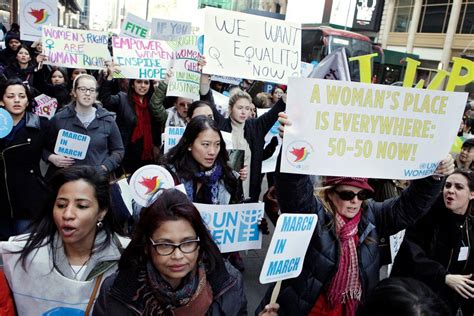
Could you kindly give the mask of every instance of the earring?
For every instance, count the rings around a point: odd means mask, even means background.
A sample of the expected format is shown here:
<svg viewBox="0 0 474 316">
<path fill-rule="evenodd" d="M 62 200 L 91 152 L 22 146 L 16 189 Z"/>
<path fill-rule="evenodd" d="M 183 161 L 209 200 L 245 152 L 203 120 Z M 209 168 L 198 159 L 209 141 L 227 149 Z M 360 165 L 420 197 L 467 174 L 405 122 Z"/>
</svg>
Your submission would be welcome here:
<svg viewBox="0 0 474 316">
<path fill-rule="evenodd" d="M 97 228 L 101 229 L 103 226 L 103 222 L 99 220 L 96 225 L 97 225 Z"/>
<path fill-rule="evenodd" d="M 191 147 L 188 147 L 188 151 L 191 151 L 192 150 Z"/>
</svg>

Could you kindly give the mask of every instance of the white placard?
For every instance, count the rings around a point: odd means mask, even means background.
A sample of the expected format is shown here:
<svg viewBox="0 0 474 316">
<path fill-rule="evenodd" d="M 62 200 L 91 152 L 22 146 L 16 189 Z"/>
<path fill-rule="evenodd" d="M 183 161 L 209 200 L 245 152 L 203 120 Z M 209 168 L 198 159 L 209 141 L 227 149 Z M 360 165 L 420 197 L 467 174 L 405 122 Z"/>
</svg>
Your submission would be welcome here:
<svg viewBox="0 0 474 316">
<path fill-rule="evenodd" d="M 173 147 L 178 144 L 179 141 L 184 133 L 185 129 L 185 127 L 176 127 L 169 126 L 165 127 L 165 132 L 163 133 L 164 143 L 164 152 L 165 154 Z"/>
<path fill-rule="evenodd" d="M 45 26 L 42 26 L 42 32 L 43 53 L 47 54 L 48 60 L 43 63 L 47 64 L 71 68 L 98 69 L 103 69 L 105 66 L 105 61 L 112 60 L 108 48 L 108 41 L 109 35 L 105 32 L 101 32 L 86 30 L 71 29 Z"/>
<path fill-rule="evenodd" d="M 152 37 L 153 39 L 169 41 L 169 40 L 173 40 L 184 35 L 191 34 L 192 28 L 191 23 L 187 22 L 178 21 L 162 19 L 157 18 L 153 18 L 151 23 Z"/>
<path fill-rule="evenodd" d="M 44 94 L 42 94 L 34 98 L 37 104 L 38 105 L 34 108 L 33 112 L 38 115 L 41 116 L 51 119 L 54 115 L 58 106 L 57 100 L 48 96 Z"/>
<path fill-rule="evenodd" d="M 291 173 L 357 177 L 396 179 L 412 179 L 421 178 L 433 174 L 438 164 L 449 152 L 452 141 L 457 133 L 467 98 L 467 93 L 439 91 L 390 86 L 308 78 L 290 78 L 288 88 L 287 113 L 293 125 L 285 127 L 283 143 L 281 171 Z"/>
<path fill-rule="evenodd" d="M 21 0 L 20 3 L 19 13 L 20 35 L 21 40 L 28 41 L 35 41 L 41 38 L 42 34 L 42 28 L 44 25 L 51 26 L 57 26 L 58 20 L 58 0 Z"/>
<path fill-rule="evenodd" d="M 258 226 L 258 220 L 263 217 L 264 211 L 264 203 L 258 203 L 239 204 L 223 205 L 217 205 L 193 203 L 199 211 L 203 220 L 208 228 L 213 239 L 222 253 L 253 249 L 261 249 L 262 236 Z"/>
<path fill-rule="evenodd" d="M 211 78 L 212 81 L 218 81 L 223 83 L 227 83 L 233 85 L 239 85 L 242 80 L 242 78 L 238 78 L 226 76 L 222 76 L 212 75 Z"/>
<path fill-rule="evenodd" d="M 166 95 L 188 98 L 194 100 L 198 100 L 200 96 L 199 92 L 200 88 L 201 71 L 197 61 L 201 58 L 198 48 L 198 37 L 194 35 L 188 35 L 180 37 L 173 41 L 168 42 L 174 51 L 175 57 L 173 63 L 173 75 L 169 81 Z"/>
<path fill-rule="evenodd" d="M 151 23 L 141 18 L 130 13 L 128 13 L 122 25 L 121 34 L 123 36 L 146 39 L 150 37 L 151 31 Z"/>
<path fill-rule="evenodd" d="M 275 230 L 259 277 L 260 283 L 264 284 L 297 277 L 301 273 L 307 249 L 318 220 L 317 214 L 283 214 L 279 216 Z"/>
<path fill-rule="evenodd" d="M 118 68 L 114 74 L 114 78 L 147 79 L 154 79 L 161 80 L 165 79 L 166 72 L 175 54 L 167 42 L 163 41 L 151 40 L 126 37 L 112 37 L 112 44 L 114 56 L 114 61 Z"/>
<path fill-rule="evenodd" d="M 130 193 L 135 202 L 142 206 L 147 207 L 152 201 L 151 199 L 156 192 L 160 189 L 168 189 L 174 187 L 174 179 L 168 170 L 161 166 L 155 165 L 146 165 L 135 171 L 132 176 L 129 183 Z"/>
<path fill-rule="evenodd" d="M 90 141 L 90 136 L 70 131 L 64 129 L 60 129 L 57 138 L 54 150 L 55 154 L 75 159 L 81 160 L 85 159 Z"/>
<path fill-rule="evenodd" d="M 286 84 L 290 76 L 300 76 L 301 44 L 301 30 L 300 25 L 279 20 L 231 11 L 205 7 L 204 44 L 204 53 L 207 63 L 202 72 L 216 75 L 237 77 Z"/>
</svg>

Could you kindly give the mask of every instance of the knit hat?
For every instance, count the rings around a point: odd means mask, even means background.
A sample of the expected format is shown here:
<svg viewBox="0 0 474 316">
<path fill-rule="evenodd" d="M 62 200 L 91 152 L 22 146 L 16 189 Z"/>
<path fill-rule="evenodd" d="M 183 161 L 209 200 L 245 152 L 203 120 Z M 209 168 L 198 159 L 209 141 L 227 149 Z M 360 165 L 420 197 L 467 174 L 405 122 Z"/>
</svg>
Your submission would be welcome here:
<svg viewBox="0 0 474 316">
<path fill-rule="evenodd" d="M 374 189 L 368 184 L 368 179 L 366 178 L 350 177 L 345 177 L 327 176 L 324 181 L 324 185 L 327 186 L 348 185 L 356 187 L 367 190 L 373 193 Z"/>
<path fill-rule="evenodd" d="M 20 39 L 20 34 L 16 32 L 10 31 L 8 31 L 5 36 L 5 45 L 8 46 L 9 42 L 13 39 L 15 39 L 21 42 Z"/>
</svg>

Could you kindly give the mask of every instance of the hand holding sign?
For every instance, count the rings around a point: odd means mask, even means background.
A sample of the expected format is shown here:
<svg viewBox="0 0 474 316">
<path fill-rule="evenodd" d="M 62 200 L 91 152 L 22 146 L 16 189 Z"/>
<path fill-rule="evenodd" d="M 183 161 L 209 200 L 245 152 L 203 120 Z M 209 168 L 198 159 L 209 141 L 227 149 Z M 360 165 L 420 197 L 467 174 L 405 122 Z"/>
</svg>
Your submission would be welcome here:
<svg viewBox="0 0 474 316">
<path fill-rule="evenodd" d="M 59 168 L 64 168 L 72 166 L 74 163 L 75 162 L 74 159 L 55 154 L 53 154 L 48 157 L 48 161 L 49 161 Z"/>
<path fill-rule="evenodd" d="M 306 252 L 310 241 L 317 223 L 318 218 L 316 214 L 282 214 L 279 218 L 262 268 L 259 280 L 263 284 L 278 281 L 272 294 L 272 298 L 270 304 L 275 303 L 282 280 L 298 277 L 301 272 Z"/>
</svg>

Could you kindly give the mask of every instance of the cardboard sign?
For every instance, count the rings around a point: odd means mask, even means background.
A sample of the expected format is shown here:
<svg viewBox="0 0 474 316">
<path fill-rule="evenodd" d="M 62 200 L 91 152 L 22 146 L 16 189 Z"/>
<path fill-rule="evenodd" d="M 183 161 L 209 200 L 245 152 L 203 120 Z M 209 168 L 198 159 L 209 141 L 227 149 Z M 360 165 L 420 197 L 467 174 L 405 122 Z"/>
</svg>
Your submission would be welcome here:
<svg viewBox="0 0 474 316">
<path fill-rule="evenodd" d="M 55 154 L 75 159 L 81 160 L 85 159 L 90 141 L 90 136 L 70 131 L 64 129 L 60 129 L 57 138 L 54 150 Z"/>
<path fill-rule="evenodd" d="M 137 39 L 129 37 L 112 37 L 112 44 L 114 57 L 114 61 L 118 68 L 114 74 L 114 78 L 145 79 L 153 79 L 162 80 L 165 78 L 166 72 L 175 54 L 167 42 L 155 40 Z"/>
<path fill-rule="evenodd" d="M 264 203 L 237 204 L 227 205 L 217 205 L 194 203 L 209 231 L 213 239 L 222 253 L 252 249 L 261 249 L 262 236 L 258 226 L 258 221 L 264 214 Z"/>
<path fill-rule="evenodd" d="M 44 25 L 51 26 L 57 26 L 58 20 L 58 0 L 23 0 L 20 1 L 19 18 L 19 24 L 21 25 L 20 32 L 20 38 L 24 41 L 35 41 L 42 37 L 42 28 Z"/>
<path fill-rule="evenodd" d="M 48 96 L 44 94 L 41 94 L 35 98 L 37 105 L 34 109 L 34 113 L 40 116 L 47 117 L 45 118 L 51 119 L 54 115 L 58 106 L 57 100 Z"/>
<path fill-rule="evenodd" d="M 122 25 L 121 34 L 123 36 L 125 36 L 144 39 L 149 38 L 151 31 L 151 23 L 141 18 L 130 13 L 128 13 Z"/>
<path fill-rule="evenodd" d="M 467 98 L 467 93 L 406 88 L 391 86 L 308 78 L 290 78 L 288 87 L 287 112 L 292 125 L 286 127 L 283 142 L 281 171 L 291 173 L 357 177 L 397 179 L 413 179 L 425 177 L 433 174 L 438 164 L 448 153 L 454 137 L 457 133 Z"/>
<path fill-rule="evenodd" d="M 103 69 L 105 66 L 105 61 L 112 60 L 108 48 L 108 34 L 103 32 L 43 26 L 42 40 L 43 44 L 43 52 L 49 57 L 45 64 L 73 68 L 96 69 Z"/>
<path fill-rule="evenodd" d="M 151 199 L 156 192 L 160 189 L 174 188 L 174 181 L 172 175 L 163 167 L 156 165 L 146 165 L 134 172 L 130 180 L 129 186 L 130 188 L 130 193 L 135 202 L 144 207 L 146 207 L 152 202 Z"/>
<path fill-rule="evenodd" d="M 152 39 L 169 41 L 185 35 L 191 34 L 192 28 L 191 23 L 164 19 L 153 18 L 151 24 Z"/>
<path fill-rule="evenodd" d="M 216 75 L 237 77 L 286 84 L 290 76 L 300 76 L 301 44 L 301 30 L 300 25 L 279 20 L 231 11 L 205 7 L 204 42 L 204 53 L 207 63 L 202 72 Z"/>
<path fill-rule="evenodd" d="M 198 59 L 202 56 L 199 52 L 197 44 L 198 42 L 198 37 L 194 35 L 187 35 L 168 43 L 174 51 L 173 74 L 168 84 L 166 96 L 173 96 L 189 98 L 194 100 L 198 100 L 200 96 L 199 92 L 200 88 L 200 84 L 201 72 L 198 65 Z"/>
<path fill-rule="evenodd" d="M 264 284 L 297 277 L 301 273 L 307 249 L 318 220 L 317 214 L 283 214 L 279 216 L 275 230 L 259 277 L 260 283 Z"/>
<path fill-rule="evenodd" d="M 3 138 L 9 134 L 13 128 L 13 119 L 9 112 L 2 108 L 0 108 L 0 138 Z"/>
<path fill-rule="evenodd" d="M 212 81 L 218 81 L 223 83 L 227 83 L 233 85 L 239 85 L 242 80 L 242 78 L 237 78 L 226 76 L 220 76 L 215 75 L 211 76 L 211 78 Z"/>
<path fill-rule="evenodd" d="M 176 127 L 169 126 L 165 127 L 165 132 L 163 133 L 164 143 L 164 152 L 165 154 L 173 147 L 178 144 L 179 141 L 184 133 L 185 129 L 185 127 Z"/>
</svg>

